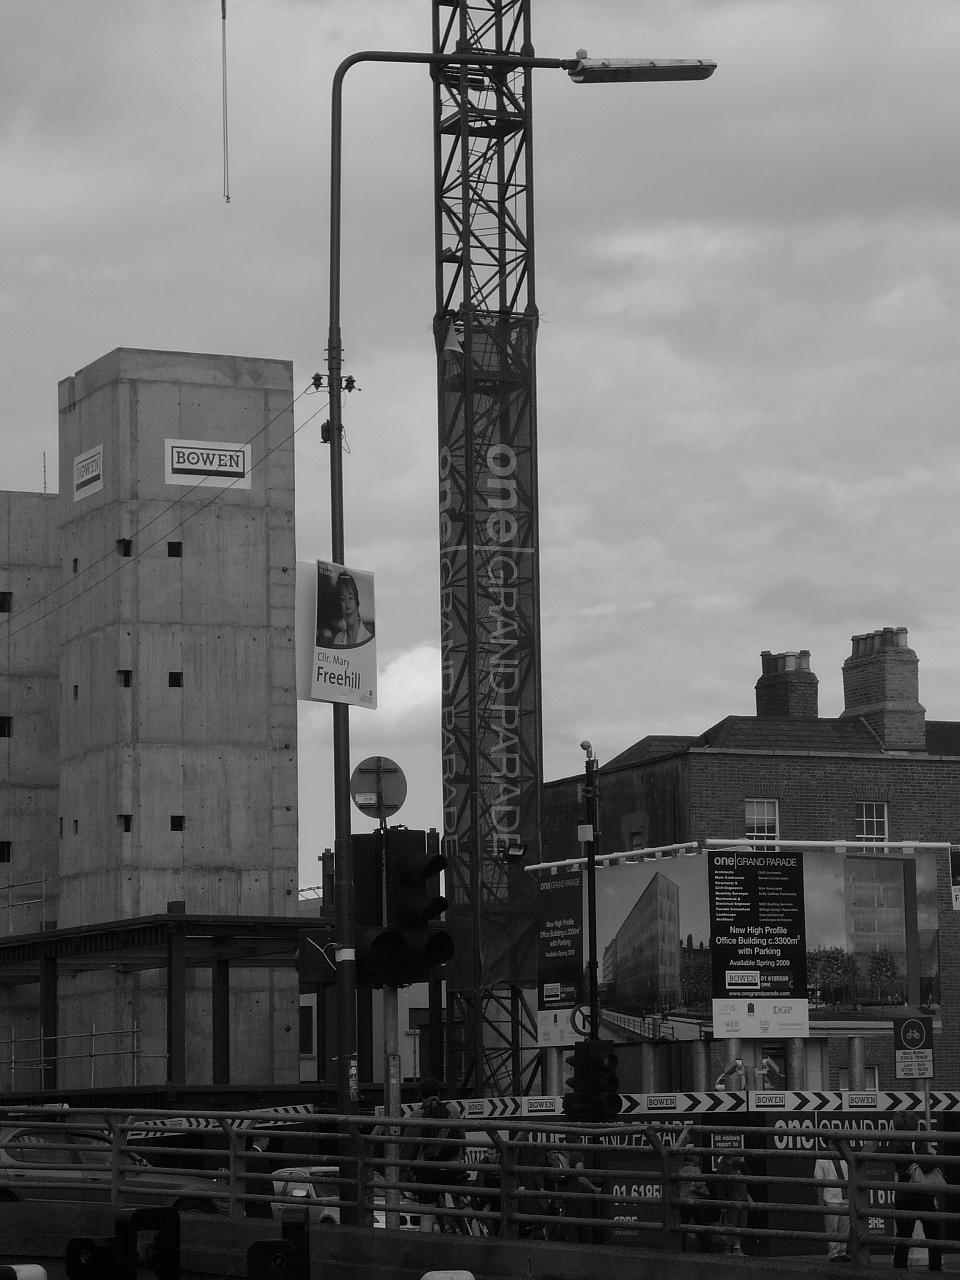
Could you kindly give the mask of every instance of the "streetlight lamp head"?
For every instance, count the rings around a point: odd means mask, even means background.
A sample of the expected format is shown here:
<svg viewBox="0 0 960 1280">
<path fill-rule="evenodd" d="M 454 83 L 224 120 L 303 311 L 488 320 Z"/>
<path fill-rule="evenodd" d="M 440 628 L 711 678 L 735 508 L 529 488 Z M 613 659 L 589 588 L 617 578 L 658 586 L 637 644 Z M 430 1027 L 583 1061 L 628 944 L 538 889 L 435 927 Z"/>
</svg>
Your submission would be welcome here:
<svg viewBox="0 0 960 1280">
<path fill-rule="evenodd" d="M 585 51 L 579 50 L 575 59 L 563 61 L 562 66 L 575 83 L 653 82 L 708 79 L 716 69 L 717 65 L 713 60 L 621 59 L 588 58 Z"/>
<path fill-rule="evenodd" d="M 505 864 L 509 866 L 517 866 L 521 865 L 527 852 L 527 848 L 526 844 L 513 840 L 507 840 L 503 852 L 502 859 Z"/>
<path fill-rule="evenodd" d="M 591 742 L 588 740 L 583 740 L 580 744 L 580 749 L 584 751 L 588 754 L 588 757 L 592 755 L 593 750 Z"/>
</svg>

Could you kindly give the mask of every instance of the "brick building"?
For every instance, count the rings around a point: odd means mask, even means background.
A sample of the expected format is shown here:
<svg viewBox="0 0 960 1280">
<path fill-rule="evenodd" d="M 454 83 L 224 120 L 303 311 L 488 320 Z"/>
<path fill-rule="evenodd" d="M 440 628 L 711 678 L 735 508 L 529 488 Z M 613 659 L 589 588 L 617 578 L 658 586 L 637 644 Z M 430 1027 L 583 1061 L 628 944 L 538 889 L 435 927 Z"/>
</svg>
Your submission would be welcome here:
<svg viewBox="0 0 960 1280">
<path fill-rule="evenodd" d="M 853 848 L 838 853 L 836 913 L 857 968 L 844 983 L 844 998 L 811 1022 L 810 1041 L 793 1063 L 807 1087 L 837 1088 L 849 1083 L 849 1054 L 864 1053 L 861 1087 L 896 1087 L 891 1018 L 906 1007 L 934 1009 L 937 1087 L 952 1087 L 960 1076 L 960 913 L 953 911 L 949 853 L 911 849 L 911 843 L 960 842 L 960 723 L 929 720 L 919 698 L 919 661 L 902 626 L 855 636 L 843 667 L 844 708 L 836 719 L 819 716 L 817 677 L 811 669 L 809 652 L 763 653 L 756 688 L 756 716 L 727 716 L 697 737 L 652 735 L 639 741 L 601 767 L 599 855 L 715 838 L 748 841 L 758 848 L 771 841 L 849 841 Z M 582 820 L 578 775 L 545 786 L 545 858 L 576 856 L 576 827 Z M 889 954 L 890 979 L 880 989 L 875 953 Z M 728 1047 L 714 1045 L 714 1061 L 721 1063 Z M 788 1058 L 788 1045 L 770 1048 Z"/>
</svg>

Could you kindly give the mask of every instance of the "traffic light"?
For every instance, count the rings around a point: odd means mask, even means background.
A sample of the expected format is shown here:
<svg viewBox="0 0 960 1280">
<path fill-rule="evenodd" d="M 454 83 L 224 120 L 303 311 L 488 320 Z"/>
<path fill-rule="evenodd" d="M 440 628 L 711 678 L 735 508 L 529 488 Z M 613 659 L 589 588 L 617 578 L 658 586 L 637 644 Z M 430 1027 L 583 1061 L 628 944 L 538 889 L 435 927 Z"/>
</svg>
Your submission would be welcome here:
<svg viewBox="0 0 960 1280">
<path fill-rule="evenodd" d="M 430 973 L 450 959 L 454 951 L 452 935 L 436 921 L 446 908 L 446 900 L 440 893 L 440 873 L 446 865 L 446 859 L 439 853 L 439 838 L 436 832 L 415 831 L 397 827 L 384 830 L 385 923 L 389 931 L 402 939 L 402 951 L 392 964 L 391 984 L 399 986 L 426 979 Z"/>
<path fill-rule="evenodd" d="M 572 1067 L 572 1074 L 564 1082 L 570 1091 L 563 1096 L 563 1112 L 568 1119 L 579 1121 L 590 1120 L 590 1102 L 589 1085 L 590 1075 L 590 1050 L 592 1041 L 579 1041 L 575 1044 L 573 1056 L 565 1061 Z"/>
<path fill-rule="evenodd" d="M 599 1121 L 610 1120 L 619 1116 L 622 1106 L 622 1099 L 619 1092 L 619 1080 L 617 1074 L 618 1061 L 612 1041 L 593 1041 L 592 1046 L 592 1056 L 590 1066 L 590 1090 L 593 1118 Z"/>
<path fill-rule="evenodd" d="M 612 1041 L 583 1040 L 575 1045 L 572 1059 L 573 1073 L 565 1082 L 571 1090 L 563 1098 L 563 1112 L 569 1119 L 597 1123 L 616 1118 L 620 1113 L 622 1105 L 617 1074 L 617 1059 Z"/>
<path fill-rule="evenodd" d="M 356 932 L 356 958 L 358 983 L 374 987 L 393 984 L 393 971 L 406 949 L 404 938 L 385 924 L 384 901 L 384 833 L 380 830 L 370 833 L 351 836 L 353 858 L 354 912 Z"/>
</svg>

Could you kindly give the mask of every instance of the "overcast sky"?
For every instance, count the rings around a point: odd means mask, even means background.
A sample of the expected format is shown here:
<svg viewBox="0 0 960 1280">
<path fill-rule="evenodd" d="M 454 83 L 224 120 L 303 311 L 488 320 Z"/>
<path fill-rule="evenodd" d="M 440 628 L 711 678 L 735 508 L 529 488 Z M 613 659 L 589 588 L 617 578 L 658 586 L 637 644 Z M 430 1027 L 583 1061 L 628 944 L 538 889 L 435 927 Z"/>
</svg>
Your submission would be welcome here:
<svg viewBox="0 0 960 1280">
<path fill-rule="evenodd" d="M 562 73 L 538 73 L 535 100 L 544 742 L 546 778 L 579 772 L 586 737 L 604 762 L 649 732 L 697 733 L 727 714 L 752 714 L 761 650 L 811 649 L 823 716 L 842 710 L 840 670 L 853 634 L 902 624 L 920 658 L 920 696 L 932 719 L 960 719 L 960 600 L 954 584 L 959 437 L 960 166 L 960 4 L 941 0 L 532 0 L 536 53 L 715 59 L 720 70 L 705 83 L 575 88 Z M 431 0 L 228 0 L 230 204 L 223 200 L 220 3 L 211 0 L 0 0 L 0 317 L 5 397 L 4 488 L 38 490 L 56 487 L 57 381 L 120 345 L 292 359 L 297 393 L 326 365 L 329 82 L 340 59 L 360 49 L 429 50 Z M 439 825 L 439 692 L 431 93 L 425 69 L 376 65 L 350 71 L 345 102 L 343 364 L 363 388 L 345 403 L 346 561 L 376 573 L 381 709 L 351 715 L 352 755 L 389 754 L 407 771 L 411 793 L 398 821 Z M 301 883 L 317 883 L 316 853 L 332 841 L 330 708 L 301 706 Z M 298 559 L 329 556 L 329 474 L 314 398 L 297 405 Z"/>
</svg>

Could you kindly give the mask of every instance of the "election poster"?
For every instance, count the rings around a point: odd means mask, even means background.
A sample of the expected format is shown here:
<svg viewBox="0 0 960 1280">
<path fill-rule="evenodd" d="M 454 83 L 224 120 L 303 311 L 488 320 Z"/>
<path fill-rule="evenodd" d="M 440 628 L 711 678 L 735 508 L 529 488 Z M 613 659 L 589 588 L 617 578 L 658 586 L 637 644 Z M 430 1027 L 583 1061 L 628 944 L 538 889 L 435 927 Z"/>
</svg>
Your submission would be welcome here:
<svg viewBox="0 0 960 1280">
<path fill-rule="evenodd" d="M 298 697 L 307 700 L 342 703 L 373 709 L 377 704 L 377 665 L 373 574 L 330 562 L 316 561 L 297 563 L 296 628 L 297 642 Z"/>
</svg>

